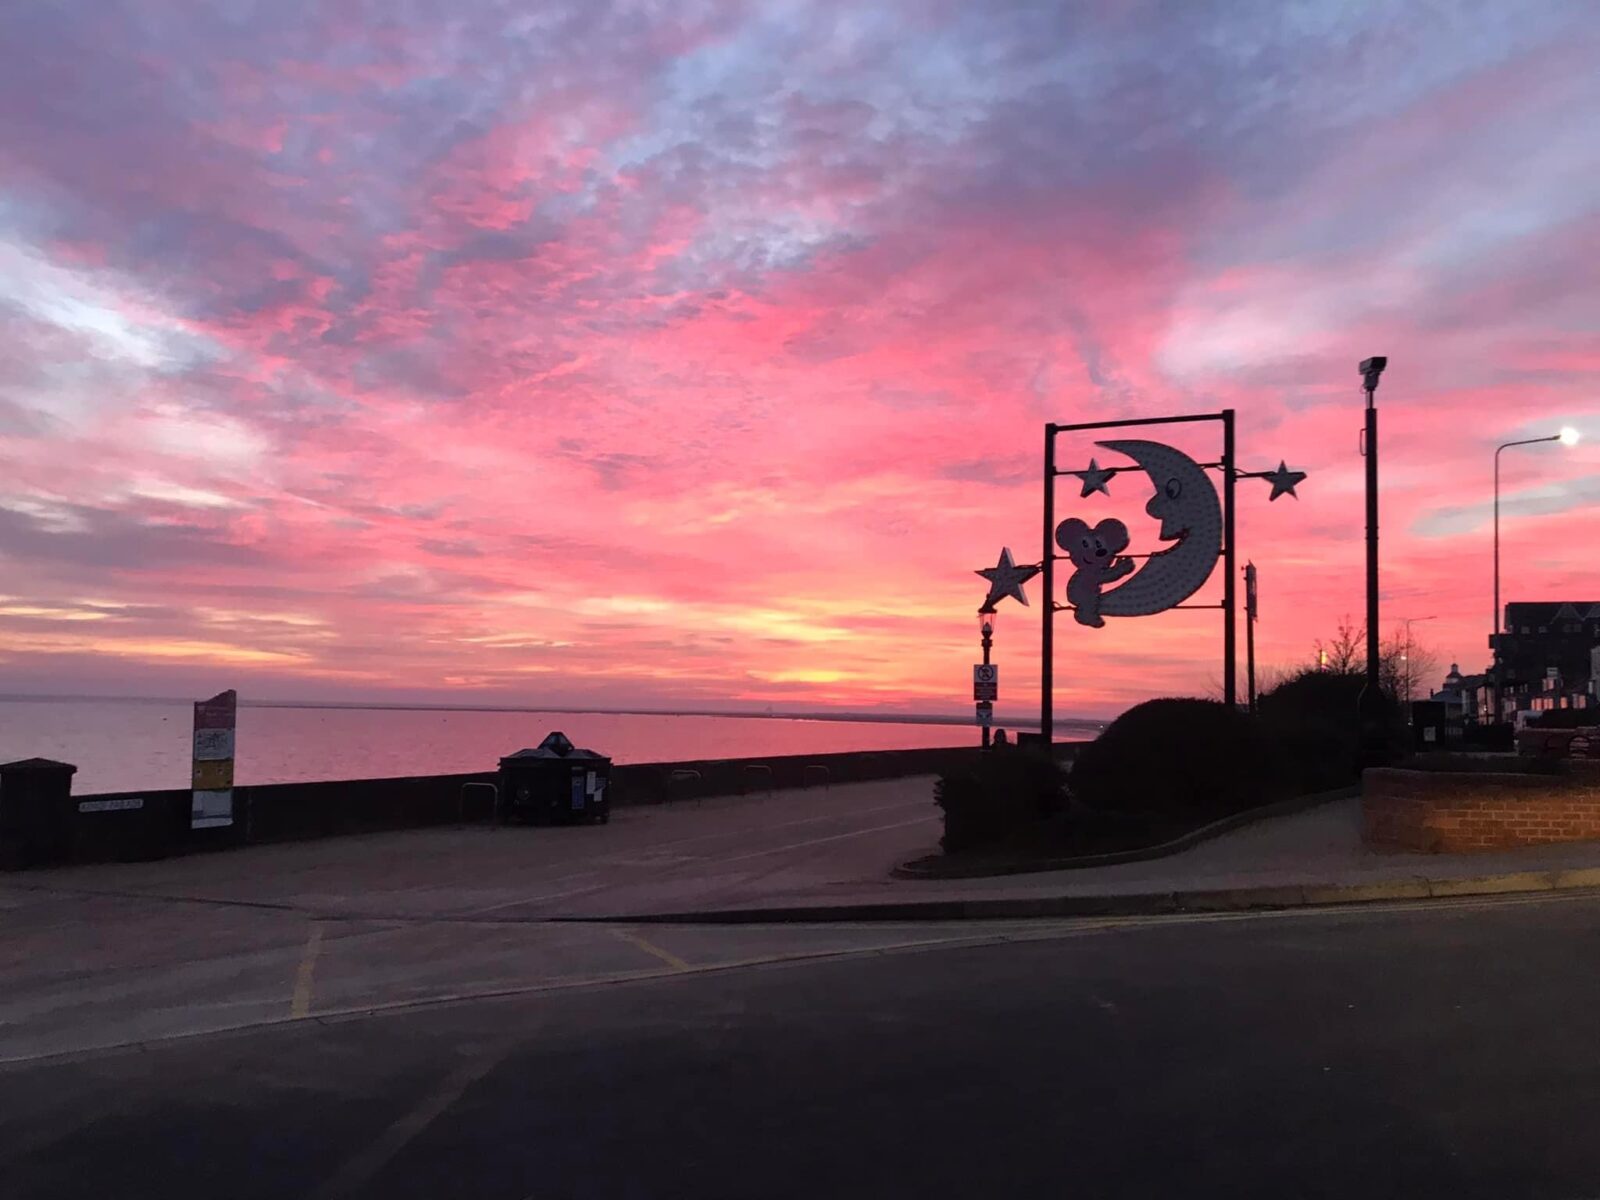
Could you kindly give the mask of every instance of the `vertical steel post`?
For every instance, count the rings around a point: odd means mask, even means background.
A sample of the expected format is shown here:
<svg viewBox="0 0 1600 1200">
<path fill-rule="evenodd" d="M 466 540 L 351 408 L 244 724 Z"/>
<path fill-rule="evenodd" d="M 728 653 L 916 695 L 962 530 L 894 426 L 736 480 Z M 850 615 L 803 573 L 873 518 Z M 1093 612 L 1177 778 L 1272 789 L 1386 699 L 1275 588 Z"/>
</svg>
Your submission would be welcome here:
<svg viewBox="0 0 1600 1200">
<path fill-rule="evenodd" d="M 1492 656 L 1491 671 L 1491 691 L 1493 707 L 1491 723 L 1497 724 L 1501 721 L 1502 697 L 1501 683 L 1502 667 L 1500 659 L 1500 636 L 1503 619 L 1500 604 L 1500 548 L 1499 531 L 1500 453 L 1506 446 L 1496 448 L 1494 459 L 1494 515 L 1493 520 L 1494 564 L 1493 599 L 1494 610 L 1490 643 Z"/>
<path fill-rule="evenodd" d="M 985 666 L 990 665 L 991 659 L 992 635 L 992 624 L 982 626 L 982 662 Z M 981 725 L 981 748 L 988 751 L 991 744 L 991 725 Z"/>
<path fill-rule="evenodd" d="M 1048 422 L 1045 427 L 1042 575 L 1044 596 L 1042 615 L 1040 733 L 1043 745 L 1048 747 L 1053 739 L 1053 625 L 1055 605 L 1054 578 L 1054 495 L 1056 426 Z"/>
<path fill-rule="evenodd" d="M 1366 634 L 1367 648 L 1366 685 L 1375 695 L 1380 689 L 1380 655 L 1378 487 L 1378 419 L 1373 390 L 1368 388 L 1365 431 L 1366 467 L 1365 477 L 1366 497 Z"/>
<path fill-rule="evenodd" d="M 1378 531 L 1378 417 L 1374 397 L 1377 378 L 1376 373 L 1366 376 L 1366 405 L 1364 430 L 1366 523 L 1366 677 L 1358 705 L 1363 766 L 1382 766 L 1388 759 L 1388 726 L 1389 706 L 1381 688 Z"/>
<path fill-rule="evenodd" d="M 1252 714 L 1257 713 L 1257 702 L 1254 639 L 1254 628 L 1257 614 L 1256 597 L 1256 570 L 1253 563 L 1247 563 L 1244 569 L 1246 581 L 1246 641 L 1248 710 Z"/>
<path fill-rule="evenodd" d="M 1224 568 L 1225 572 L 1224 617 L 1224 669 L 1223 680 L 1224 702 L 1230 708 L 1236 706 L 1236 622 L 1235 469 L 1235 413 L 1231 408 L 1221 413 L 1224 429 L 1224 443 L 1222 463 L 1224 482 Z"/>
</svg>

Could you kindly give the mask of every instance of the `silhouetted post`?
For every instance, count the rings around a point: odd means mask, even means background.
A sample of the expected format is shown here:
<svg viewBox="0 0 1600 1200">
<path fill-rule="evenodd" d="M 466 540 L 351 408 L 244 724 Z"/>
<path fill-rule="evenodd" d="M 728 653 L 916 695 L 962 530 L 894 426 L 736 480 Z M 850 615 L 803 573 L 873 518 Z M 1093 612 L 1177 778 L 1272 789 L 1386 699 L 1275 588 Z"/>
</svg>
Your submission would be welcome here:
<svg viewBox="0 0 1600 1200">
<path fill-rule="evenodd" d="M 1045 431 L 1042 574 L 1045 597 L 1044 610 L 1042 614 L 1040 736 L 1048 755 L 1053 733 L 1053 618 L 1055 609 L 1054 574 L 1055 549 L 1054 540 L 1055 514 L 1054 494 L 1055 466 L 1055 424 L 1046 424 Z"/>
<path fill-rule="evenodd" d="M 982 663 L 985 667 L 991 665 L 991 652 L 995 617 L 994 610 L 979 609 L 979 619 L 981 639 Z M 991 727 L 984 723 L 981 727 L 981 747 L 985 750 L 989 749 L 991 742 Z M 981 703 L 977 706 L 982 709 Z"/>
<path fill-rule="evenodd" d="M 1244 571 L 1246 586 L 1246 602 L 1247 683 L 1248 711 L 1254 715 L 1257 711 L 1254 639 L 1254 627 L 1257 615 L 1257 582 L 1256 569 L 1252 562 L 1247 562 Z"/>
<path fill-rule="evenodd" d="M 1237 653 L 1235 565 L 1235 429 L 1234 410 L 1229 409 L 1222 412 L 1224 440 L 1222 467 L 1224 490 L 1224 610 L 1224 704 L 1231 708 L 1236 707 L 1236 665 Z"/>
<path fill-rule="evenodd" d="M 1362 450 L 1366 460 L 1366 617 L 1367 649 L 1366 680 L 1359 703 L 1364 765 L 1381 765 L 1387 756 L 1387 709 L 1381 689 L 1379 635 L 1378 482 L 1378 420 L 1374 397 L 1380 376 L 1387 364 L 1387 357 L 1375 356 L 1361 362 L 1360 366 L 1367 402 Z"/>
</svg>

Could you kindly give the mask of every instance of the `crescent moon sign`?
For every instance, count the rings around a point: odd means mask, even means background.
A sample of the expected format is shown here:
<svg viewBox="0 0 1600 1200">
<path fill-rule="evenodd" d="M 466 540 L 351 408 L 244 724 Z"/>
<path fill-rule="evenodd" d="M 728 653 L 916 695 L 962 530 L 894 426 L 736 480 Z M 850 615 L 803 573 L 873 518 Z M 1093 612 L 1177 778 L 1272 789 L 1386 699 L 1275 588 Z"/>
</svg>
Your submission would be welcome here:
<svg viewBox="0 0 1600 1200">
<path fill-rule="evenodd" d="M 1168 445 L 1142 440 L 1115 440 L 1097 444 L 1133 459 L 1148 475 L 1156 491 L 1146 506 L 1147 513 L 1161 521 L 1160 537 L 1176 544 L 1147 558 L 1143 566 L 1122 585 L 1103 594 L 1100 609 L 1104 615 L 1135 616 L 1156 614 L 1178 605 L 1201 588 L 1209 578 L 1221 551 L 1222 517 L 1216 489 L 1202 468 L 1191 458 Z"/>
</svg>

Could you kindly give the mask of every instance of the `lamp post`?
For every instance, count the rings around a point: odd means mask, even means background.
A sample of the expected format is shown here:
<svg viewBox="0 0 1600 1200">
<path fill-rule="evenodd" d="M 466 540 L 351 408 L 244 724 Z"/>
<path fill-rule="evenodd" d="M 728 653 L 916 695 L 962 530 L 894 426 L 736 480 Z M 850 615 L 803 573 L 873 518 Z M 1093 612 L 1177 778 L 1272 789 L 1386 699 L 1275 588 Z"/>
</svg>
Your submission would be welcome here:
<svg viewBox="0 0 1600 1200">
<path fill-rule="evenodd" d="M 1493 517 L 1494 603 L 1491 638 L 1494 710 L 1492 715 L 1494 723 L 1498 724 L 1502 717 L 1501 665 L 1499 644 L 1502 621 L 1500 598 L 1499 504 L 1500 454 L 1507 448 L 1553 442 L 1558 442 L 1569 447 L 1577 444 L 1580 434 L 1573 427 L 1563 427 L 1557 434 L 1511 441 L 1497 446 L 1494 457 L 1494 500 Z"/>
<path fill-rule="evenodd" d="M 987 667 L 991 665 L 991 652 L 997 613 L 993 607 L 986 605 L 978 610 L 978 621 L 981 640 L 982 666 Z M 981 747 L 986 750 L 991 746 L 991 723 L 981 720 L 986 712 L 993 714 L 990 702 L 980 701 L 976 704 L 981 724 Z"/>
<path fill-rule="evenodd" d="M 1386 757 L 1387 736 L 1386 732 L 1387 712 L 1379 675 L 1378 452 L 1378 426 L 1375 393 L 1381 374 L 1388 364 L 1385 356 L 1372 356 L 1359 364 L 1366 400 L 1365 421 L 1361 448 L 1366 460 L 1365 482 L 1366 518 L 1366 606 L 1367 658 L 1366 681 L 1359 700 L 1363 760 L 1366 765 L 1380 765 Z"/>
<path fill-rule="evenodd" d="M 1402 618 L 1405 629 L 1405 640 L 1401 655 L 1401 659 L 1404 666 L 1404 673 L 1402 679 L 1405 701 L 1408 706 L 1407 713 L 1407 719 L 1409 724 L 1409 705 L 1411 701 L 1411 691 L 1412 679 L 1409 659 L 1412 642 L 1411 635 L 1411 624 L 1418 622 L 1436 619 L 1436 615 L 1431 615 L 1419 618 Z"/>
</svg>

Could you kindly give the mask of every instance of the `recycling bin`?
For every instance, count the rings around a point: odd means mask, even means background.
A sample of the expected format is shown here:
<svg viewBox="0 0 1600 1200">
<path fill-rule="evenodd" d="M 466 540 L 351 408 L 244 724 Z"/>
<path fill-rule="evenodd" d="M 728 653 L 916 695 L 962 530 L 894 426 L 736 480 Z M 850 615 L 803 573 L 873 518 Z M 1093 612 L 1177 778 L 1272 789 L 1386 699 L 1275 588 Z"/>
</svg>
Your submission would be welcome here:
<svg viewBox="0 0 1600 1200">
<path fill-rule="evenodd" d="M 0 866 L 10 869 L 66 862 L 72 854 L 74 812 L 70 785 L 77 766 L 40 758 L 34 758 L 0 765 Z"/>
<path fill-rule="evenodd" d="M 611 758 L 576 746 L 560 731 L 549 734 L 536 748 L 524 749 L 499 760 L 499 789 L 502 818 L 537 824 L 608 823 Z"/>
</svg>

